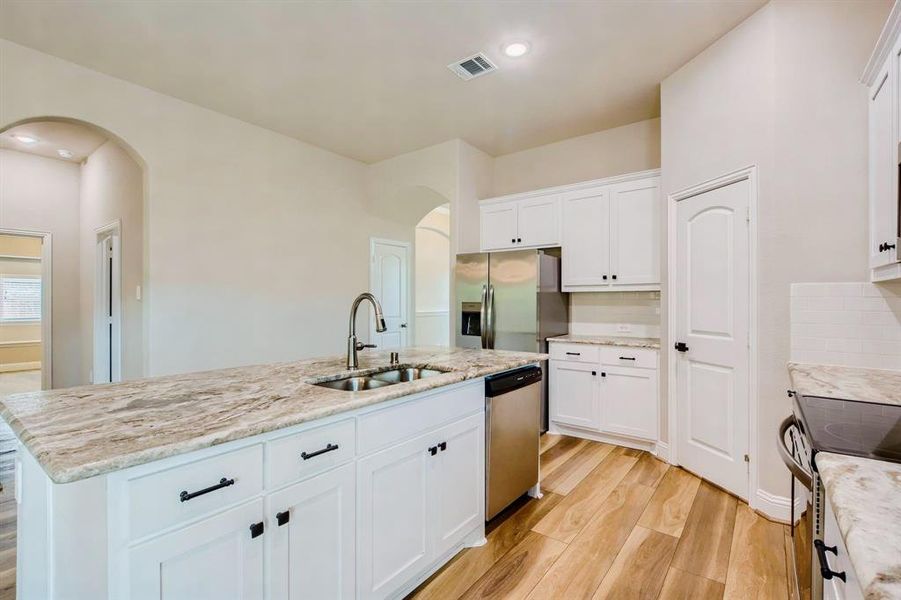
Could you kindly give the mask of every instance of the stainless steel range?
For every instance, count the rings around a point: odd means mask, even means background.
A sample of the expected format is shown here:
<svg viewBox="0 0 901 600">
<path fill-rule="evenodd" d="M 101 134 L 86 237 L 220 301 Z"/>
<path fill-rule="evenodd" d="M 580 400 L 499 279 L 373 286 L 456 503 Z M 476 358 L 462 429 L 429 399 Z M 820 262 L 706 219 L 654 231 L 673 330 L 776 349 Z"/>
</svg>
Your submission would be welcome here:
<svg viewBox="0 0 901 600">
<path fill-rule="evenodd" d="M 780 427 L 778 448 L 784 462 L 792 474 L 792 539 L 796 597 L 805 600 L 821 600 L 823 596 L 823 581 L 845 575 L 831 570 L 829 563 L 829 550 L 822 541 L 824 524 L 825 502 L 824 490 L 816 468 L 816 455 L 820 452 L 844 454 L 901 463 L 901 406 L 851 400 L 801 395 L 790 390 L 789 394 L 793 399 L 793 414 L 784 420 Z"/>
</svg>

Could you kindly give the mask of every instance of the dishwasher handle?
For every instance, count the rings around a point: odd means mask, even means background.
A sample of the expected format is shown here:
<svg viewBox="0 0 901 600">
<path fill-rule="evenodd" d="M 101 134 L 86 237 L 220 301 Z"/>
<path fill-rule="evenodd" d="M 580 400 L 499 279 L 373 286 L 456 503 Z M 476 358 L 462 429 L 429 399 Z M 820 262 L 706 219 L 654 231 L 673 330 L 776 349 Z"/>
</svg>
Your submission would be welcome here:
<svg viewBox="0 0 901 600">
<path fill-rule="evenodd" d="M 485 380 L 485 393 L 486 397 L 494 397 L 514 391 L 539 382 L 542 380 L 542 369 L 537 366 L 527 366 L 487 377 Z"/>
</svg>

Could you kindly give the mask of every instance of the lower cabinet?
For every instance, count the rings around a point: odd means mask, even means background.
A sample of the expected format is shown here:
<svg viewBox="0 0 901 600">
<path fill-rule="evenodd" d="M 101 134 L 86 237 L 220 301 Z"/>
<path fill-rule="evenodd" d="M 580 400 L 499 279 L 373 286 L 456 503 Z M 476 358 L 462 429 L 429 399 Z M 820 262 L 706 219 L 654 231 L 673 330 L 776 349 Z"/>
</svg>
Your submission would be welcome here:
<svg viewBox="0 0 901 600">
<path fill-rule="evenodd" d="M 603 349 L 598 353 L 586 352 L 576 346 L 570 347 L 554 343 L 564 348 L 552 348 L 549 373 L 549 409 L 551 425 L 632 438 L 655 442 L 658 438 L 659 393 L 658 388 L 657 354 L 654 350 L 624 351 Z M 578 431 L 568 432 L 578 436 Z"/>
<path fill-rule="evenodd" d="M 263 499 L 257 499 L 132 548 L 129 552 L 130 573 L 129 586 L 129 597 L 133 599 L 172 600 L 227 598 L 248 600 L 262 598 L 264 581 L 263 550 L 264 538 L 261 534 L 264 514 Z M 251 526 L 256 524 L 257 528 L 252 533 Z"/>
<path fill-rule="evenodd" d="M 601 382 L 601 431 L 656 441 L 658 435 L 658 408 L 659 400 L 657 392 L 657 371 L 653 369 L 614 367 L 603 366 Z"/>
<path fill-rule="evenodd" d="M 480 413 L 362 459 L 358 463 L 359 544 L 358 567 L 359 598 L 382 598 L 395 595 L 400 587 L 464 539 L 484 517 L 484 415 Z"/>
<path fill-rule="evenodd" d="M 270 552 L 270 597 L 274 600 L 316 598 L 330 599 L 353 598 L 355 594 L 355 470 L 353 464 L 347 464 L 273 494 L 268 499 L 269 530 L 267 534 Z"/>
<path fill-rule="evenodd" d="M 552 360 L 549 384 L 550 406 L 550 419 L 556 423 L 596 430 L 600 428 L 600 410 L 598 376 L 598 365 L 565 361 Z"/>
</svg>

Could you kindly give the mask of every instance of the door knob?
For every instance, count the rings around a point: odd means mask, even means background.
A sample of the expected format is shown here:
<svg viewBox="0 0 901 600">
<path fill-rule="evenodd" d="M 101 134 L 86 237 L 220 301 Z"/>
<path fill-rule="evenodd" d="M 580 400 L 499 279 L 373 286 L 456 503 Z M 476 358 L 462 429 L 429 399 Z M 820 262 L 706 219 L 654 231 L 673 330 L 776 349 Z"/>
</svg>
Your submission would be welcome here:
<svg viewBox="0 0 901 600">
<path fill-rule="evenodd" d="M 400 328 L 407 328 L 407 323 L 401 323 L 400 326 Z"/>
</svg>

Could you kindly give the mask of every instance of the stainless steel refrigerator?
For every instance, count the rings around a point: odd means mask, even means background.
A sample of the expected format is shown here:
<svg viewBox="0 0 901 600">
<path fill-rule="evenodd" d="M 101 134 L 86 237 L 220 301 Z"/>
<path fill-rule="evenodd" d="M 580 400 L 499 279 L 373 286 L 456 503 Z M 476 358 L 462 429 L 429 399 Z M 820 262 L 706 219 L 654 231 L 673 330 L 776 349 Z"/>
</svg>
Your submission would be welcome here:
<svg viewBox="0 0 901 600">
<path fill-rule="evenodd" d="M 539 352 L 547 352 L 547 338 L 568 333 L 568 294 L 561 291 L 559 250 L 524 250 L 507 252 L 464 254 L 458 254 L 455 271 L 455 287 L 457 319 L 456 346 L 460 347 Z M 547 430 L 547 382 L 546 361 L 542 361 L 543 374 L 541 386 L 541 431 Z"/>
</svg>

